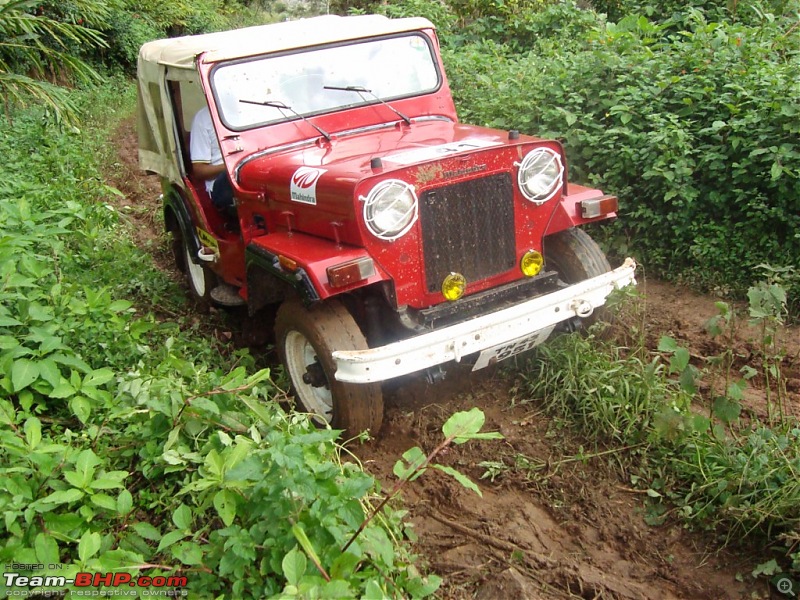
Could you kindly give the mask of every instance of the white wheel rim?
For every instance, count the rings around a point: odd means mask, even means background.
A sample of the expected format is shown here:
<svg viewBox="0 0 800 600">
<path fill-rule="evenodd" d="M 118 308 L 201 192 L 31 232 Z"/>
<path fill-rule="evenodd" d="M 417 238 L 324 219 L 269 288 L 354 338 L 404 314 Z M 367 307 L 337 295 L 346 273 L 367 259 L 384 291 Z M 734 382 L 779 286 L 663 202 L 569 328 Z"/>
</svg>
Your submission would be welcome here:
<svg viewBox="0 0 800 600">
<path fill-rule="evenodd" d="M 206 295 L 206 289 L 204 267 L 194 262 L 188 244 L 184 242 L 187 272 L 190 284 L 197 295 L 202 298 Z"/>
<path fill-rule="evenodd" d="M 333 399 L 331 390 L 326 386 L 316 387 L 303 381 L 303 377 L 309 366 L 317 362 L 317 353 L 304 335 L 293 329 L 286 336 L 284 344 L 286 366 L 297 394 L 301 402 L 306 409 L 324 419 L 326 423 L 330 423 L 333 415 Z"/>
</svg>

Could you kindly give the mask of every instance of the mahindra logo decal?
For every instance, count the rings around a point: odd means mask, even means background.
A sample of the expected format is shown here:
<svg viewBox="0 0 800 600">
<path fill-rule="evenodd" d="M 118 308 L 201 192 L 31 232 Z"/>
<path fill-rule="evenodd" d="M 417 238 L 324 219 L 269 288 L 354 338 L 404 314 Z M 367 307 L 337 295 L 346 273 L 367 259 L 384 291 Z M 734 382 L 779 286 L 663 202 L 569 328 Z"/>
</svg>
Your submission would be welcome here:
<svg viewBox="0 0 800 600">
<path fill-rule="evenodd" d="M 308 204 L 316 205 L 317 201 L 316 196 L 316 185 L 319 179 L 327 170 L 304 166 L 297 169 L 292 176 L 290 182 L 290 196 L 292 201 Z"/>
<path fill-rule="evenodd" d="M 296 171 L 292 177 L 292 183 L 298 187 L 305 189 L 309 188 L 316 183 L 319 177 L 326 171 L 309 167 L 302 167 Z"/>
</svg>

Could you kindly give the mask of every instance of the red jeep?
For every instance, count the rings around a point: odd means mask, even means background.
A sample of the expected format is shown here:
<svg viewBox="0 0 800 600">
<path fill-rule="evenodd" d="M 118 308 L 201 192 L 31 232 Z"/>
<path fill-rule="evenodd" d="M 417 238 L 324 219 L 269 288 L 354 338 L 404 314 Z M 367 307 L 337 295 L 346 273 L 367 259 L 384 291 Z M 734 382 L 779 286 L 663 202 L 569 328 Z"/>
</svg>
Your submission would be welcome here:
<svg viewBox="0 0 800 600">
<path fill-rule="evenodd" d="M 380 16 L 323 17 L 145 43 L 138 56 L 140 166 L 162 177 L 165 224 L 173 238 L 179 266 L 186 272 L 192 294 L 202 300 L 246 305 L 251 315 L 278 304 L 275 328 L 277 349 L 291 379 L 295 397 L 305 409 L 348 433 L 380 429 L 383 409 L 381 382 L 404 374 L 437 369 L 449 361 L 469 361 L 476 370 L 542 343 L 556 326 L 568 326 L 591 315 L 613 289 L 634 282 L 633 260 L 612 271 L 603 253 L 579 225 L 616 217 L 617 198 L 568 182 L 563 146 L 554 141 L 459 123 L 441 61 L 434 26 L 423 18 L 393 20 Z M 203 181 L 194 176 L 189 153 L 192 117 L 207 105 L 235 200 L 235 221 L 212 206 Z"/>
</svg>

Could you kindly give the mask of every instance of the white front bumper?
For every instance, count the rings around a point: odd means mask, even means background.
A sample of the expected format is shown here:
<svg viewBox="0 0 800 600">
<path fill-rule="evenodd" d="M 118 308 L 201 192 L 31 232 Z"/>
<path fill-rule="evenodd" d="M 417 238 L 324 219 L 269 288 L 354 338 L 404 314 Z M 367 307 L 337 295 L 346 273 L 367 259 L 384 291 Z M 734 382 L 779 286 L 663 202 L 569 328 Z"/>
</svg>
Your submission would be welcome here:
<svg viewBox="0 0 800 600">
<path fill-rule="evenodd" d="M 634 259 L 628 258 L 623 265 L 609 272 L 568 287 L 480 317 L 383 346 L 361 351 L 334 351 L 332 355 L 337 366 L 336 379 L 343 382 L 364 383 L 383 381 L 451 361 L 459 361 L 462 357 L 488 349 L 531 335 L 574 317 L 588 317 L 595 308 L 602 306 L 613 290 L 635 283 L 634 274 L 636 266 Z"/>
</svg>

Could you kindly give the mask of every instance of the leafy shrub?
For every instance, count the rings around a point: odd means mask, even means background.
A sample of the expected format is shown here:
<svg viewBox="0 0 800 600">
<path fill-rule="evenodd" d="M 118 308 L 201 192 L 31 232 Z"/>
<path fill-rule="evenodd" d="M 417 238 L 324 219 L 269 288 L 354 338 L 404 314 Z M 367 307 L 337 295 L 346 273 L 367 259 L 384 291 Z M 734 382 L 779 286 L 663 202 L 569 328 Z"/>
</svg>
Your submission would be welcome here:
<svg viewBox="0 0 800 600">
<path fill-rule="evenodd" d="M 765 13 L 784 16 L 789 16 L 798 9 L 796 0 L 760 0 L 756 1 L 728 0 L 669 0 L 658 2 L 650 0 L 590 0 L 591 6 L 599 12 L 607 14 L 610 20 L 617 21 L 628 15 L 642 15 L 656 21 L 681 21 L 687 13 L 701 10 L 708 21 L 727 21 L 754 24 L 762 20 Z"/>
<path fill-rule="evenodd" d="M 8 172 L 0 184 L 0 408 L 0 557 L 5 563 L 64 565 L 64 569 L 24 573 L 69 577 L 87 571 L 186 576 L 188 590 L 199 597 L 261 598 L 282 595 L 345 597 L 424 597 L 438 586 L 420 576 L 401 540 L 406 533 L 398 513 L 388 509 L 371 521 L 345 553 L 340 550 L 365 518 L 376 484 L 354 464 L 341 461 L 334 431 L 317 431 L 303 415 L 287 417 L 273 400 L 280 393 L 247 352 L 230 352 L 177 323 L 160 323 L 111 291 L 126 288 L 131 273 L 155 272 L 149 256 L 127 242 L 116 211 L 104 201 L 116 191 L 103 184 L 95 161 L 104 154 L 106 122 L 116 120 L 115 107 L 130 110 L 133 99 L 129 82 L 71 96 L 76 105 L 92 107 L 92 127 L 59 131 L 43 126 L 40 111 L 19 112 L 13 126 L 0 130 L 0 147 Z"/>
<path fill-rule="evenodd" d="M 622 209 L 615 242 L 620 252 L 636 252 L 648 266 L 673 277 L 680 275 L 706 287 L 716 286 L 741 292 L 751 283 L 750 275 L 757 264 L 794 265 L 800 256 L 800 151 L 798 143 L 800 104 L 800 63 L 793 57 L 799 32 L 776 21 L 757 27 L 707 22 L 696 12 L 689 28 L 677 35 L 641 17 L 629 17 L 617 24 L 599 22 L 578 50 L 540 43 L 535 53 L 508 56 L 506 48 L 484 42 L 444 53 L 462 120 L 563 139 L 574 177 L 588 181 L 620 196 Z"/>
</svg>

